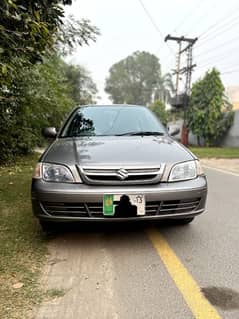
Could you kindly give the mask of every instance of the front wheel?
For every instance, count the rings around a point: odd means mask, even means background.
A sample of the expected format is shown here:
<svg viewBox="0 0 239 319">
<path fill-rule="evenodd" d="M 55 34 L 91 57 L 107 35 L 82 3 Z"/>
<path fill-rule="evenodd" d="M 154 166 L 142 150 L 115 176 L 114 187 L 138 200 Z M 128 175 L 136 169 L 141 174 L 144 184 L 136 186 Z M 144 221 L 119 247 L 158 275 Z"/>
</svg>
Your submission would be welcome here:
<svg viewBox="0 0 239 319">
<path fill-rule="evenodd" d="M 54 223 L 48 221 L 42 220 L 39 221 L 39 222 L 43 231 L 44 232 L 49 233 L 54 231 Z"/>
</svg>

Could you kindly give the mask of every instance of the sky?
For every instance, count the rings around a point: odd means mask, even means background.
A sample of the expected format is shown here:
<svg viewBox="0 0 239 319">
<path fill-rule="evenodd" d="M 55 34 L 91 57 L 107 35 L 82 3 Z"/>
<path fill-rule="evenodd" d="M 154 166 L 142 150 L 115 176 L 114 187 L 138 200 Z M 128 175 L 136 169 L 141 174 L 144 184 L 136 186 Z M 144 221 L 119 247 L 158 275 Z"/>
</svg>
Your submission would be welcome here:
<svg viewBox="0 0 239 319">
<path fill-rule="evenodd" d="M 89 71 L 97 86 L 100 98 L 99 103 L 110 103 L 108 96 L 104 91 L 105 80 L 111 66 L 130 55 L 136 51 L 146 51 L 156 55 L 161 63 L 162 73 L 171 72 L 175 68 L 178 45 L 175 41 L 165 42 L 164 39 L 167 34 L 174 36 L 184 36 L 198 39 L 193 48 L 193 62 L 197 65 L 193 73 L 192 83 L 203 76 L 207 70 L 215 66 L 219 69 L 224 86 L 239 86 L 239 0 L 233 0 L 115 0 L 73 0 L 72 6 L 66 7 L 66 15 L 71 14 L 78 18 L 90 19 L 91 23 L 100 29 L 101 34 L 97 39 L 96 43 L 92 43 L 88 46 L 79 47 L 71 56 L 67 57 L 68 62 L 85 66 Z M 185 67 L 185 57 L 182 56 L 181 67 Z M 180 89 L 183 90 L 184 82 L 184 78 L 180 82 Z"/>
</svg>

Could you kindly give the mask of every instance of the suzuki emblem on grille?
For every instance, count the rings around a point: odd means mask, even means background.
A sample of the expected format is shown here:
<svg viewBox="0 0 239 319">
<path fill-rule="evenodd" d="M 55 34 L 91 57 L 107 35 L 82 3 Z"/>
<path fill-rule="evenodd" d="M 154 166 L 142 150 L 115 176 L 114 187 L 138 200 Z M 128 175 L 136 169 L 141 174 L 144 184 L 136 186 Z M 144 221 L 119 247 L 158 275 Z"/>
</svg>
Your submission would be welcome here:
<svg viewBox="0 0 239 319">
<path fill-rule="evenodd" d="M 126 180 L 124 179 L 128 178 L 128 171 L 122 168 L 118 170 L 117 173 L 117 177 L 122 180 Z"/>
</svg>

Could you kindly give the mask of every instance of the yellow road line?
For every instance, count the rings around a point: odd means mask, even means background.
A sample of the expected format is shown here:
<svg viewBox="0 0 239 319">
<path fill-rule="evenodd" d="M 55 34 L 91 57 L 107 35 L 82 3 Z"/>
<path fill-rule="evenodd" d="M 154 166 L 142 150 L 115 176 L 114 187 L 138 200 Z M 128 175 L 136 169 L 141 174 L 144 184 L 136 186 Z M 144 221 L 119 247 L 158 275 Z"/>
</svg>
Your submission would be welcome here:
<svg viewBox="0 0 239 319">
<path fill-rule="evenodd" d="M 221 318 L 216 310 L 207 300 L 201 292 L 199 287 L 195 281 L 171 248 L 163 236 L 155 229 L 151 229 L 147 231 L 149 237 L 162 260 L 167 270 L 174 281 L 177 287 L 183 296 L 187 304 L 191 310 L 195 317 L 195 319 L 221 319 Z"/>
</svg>

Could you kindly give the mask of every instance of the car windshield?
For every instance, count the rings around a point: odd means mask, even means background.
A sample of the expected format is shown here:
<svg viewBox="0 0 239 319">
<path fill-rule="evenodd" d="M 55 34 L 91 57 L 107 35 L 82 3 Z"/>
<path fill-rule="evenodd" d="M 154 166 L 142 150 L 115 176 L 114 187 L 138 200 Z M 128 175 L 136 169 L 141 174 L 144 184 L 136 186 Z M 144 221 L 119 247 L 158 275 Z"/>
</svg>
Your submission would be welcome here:
<svg viewBox="0 0 239 319">
<path fill-rule="evenodd" d="M 92 136 L 104 136 L 127 135 L 165 135 L 165 129 L 164 127 L 152 112 L 145 107 L 129 106 L 88 106 L 79 108 L 75 114 L 69 119 L 59 137 L 69 137 Z"/>
</svg>

